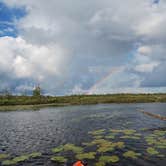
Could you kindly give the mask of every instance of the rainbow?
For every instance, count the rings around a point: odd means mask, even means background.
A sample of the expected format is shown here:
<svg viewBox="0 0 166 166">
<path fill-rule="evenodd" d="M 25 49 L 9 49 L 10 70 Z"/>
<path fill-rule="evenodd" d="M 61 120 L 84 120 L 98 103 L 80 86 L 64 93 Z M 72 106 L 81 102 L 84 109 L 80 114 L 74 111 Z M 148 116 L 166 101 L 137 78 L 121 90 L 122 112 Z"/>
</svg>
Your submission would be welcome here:
<svg viewBox="0 0 166 166">
<path fill-rule="evenodd" d="M 87 92 L 85 93 L 88 95 L 93 94 L 93 93 L 98 87 L 100 85 L 104 82 L 113 74 L 117 72 L 118 72 L 122 71 L 123 67 L 115 67 L 113 68 L 112 68 L 110 72 L 99 80 L 92 86 L 91 86 Z"/>
</svg>

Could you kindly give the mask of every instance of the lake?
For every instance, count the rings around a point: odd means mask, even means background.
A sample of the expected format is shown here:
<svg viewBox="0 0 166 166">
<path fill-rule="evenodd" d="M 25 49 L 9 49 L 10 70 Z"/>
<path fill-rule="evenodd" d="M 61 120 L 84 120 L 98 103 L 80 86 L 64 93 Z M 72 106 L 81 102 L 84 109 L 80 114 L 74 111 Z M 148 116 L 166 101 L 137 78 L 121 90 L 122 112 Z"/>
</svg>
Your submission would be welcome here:
<svg viewBox="0 0 166 166">
<path fill-rule="evenodd" d="M 82 159 L 87 162 L 89 166 L 112 166 L 110 165 L 119 166 L 165 166 L 166 162 L 165 156 L 166 154 L 166 122 L 147 116 L 137 110 L 142 110 L 166 116 L 166 103 L 150 103 L 148 104 L 108 104 L 76 106 L 56 107 L 43 108 L 35 111 L 24 111 L 24 110 L 8 112 L 0 112 L 0 165 L 47 166 L 56 166 L 65 165 L 69 166 L 78 159 Z M 36 155 L 32 155 L 36 151 Z M 21 160 L 18 156 L 22 156 Z"/>
</svg>

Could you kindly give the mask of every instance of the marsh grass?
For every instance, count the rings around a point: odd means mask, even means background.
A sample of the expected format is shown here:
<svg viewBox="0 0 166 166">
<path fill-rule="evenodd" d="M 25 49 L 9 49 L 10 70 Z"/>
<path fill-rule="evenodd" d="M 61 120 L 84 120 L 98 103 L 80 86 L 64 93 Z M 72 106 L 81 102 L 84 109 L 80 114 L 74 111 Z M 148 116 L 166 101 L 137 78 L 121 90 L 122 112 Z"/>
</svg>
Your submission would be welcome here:
<svg viewBox="0 0 166 166">
<path fill-rule="evenodd" d="M 139 103 L 158 102 L 166 102 L 166 94 L 162 93 L 164 94 L 117 94 L 97 95 L 82 95 L 62 96 L 35 96 L 16 96 L 12 95 L 8 96 L 2 95 L 0 97 L 0 111 L 19 110 L 25 110 L 34 109 L 34 110 L 42 108 L 40 107 L 57 106 L 76 105 L 90 104 L 109 103 Z"/>
</svg>

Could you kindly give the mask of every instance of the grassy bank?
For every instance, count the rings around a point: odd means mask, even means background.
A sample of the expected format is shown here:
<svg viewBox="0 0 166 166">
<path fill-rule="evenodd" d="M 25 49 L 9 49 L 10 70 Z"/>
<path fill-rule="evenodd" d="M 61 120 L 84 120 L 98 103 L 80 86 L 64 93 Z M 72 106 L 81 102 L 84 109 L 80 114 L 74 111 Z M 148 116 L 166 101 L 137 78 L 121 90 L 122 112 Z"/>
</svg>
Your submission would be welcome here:
<svg viewBox="0 0 166 166">
<path fill-rule="evenodd" d="M 166 94 L 113 94 L 109 95 L 83 95 L 63 96 L 56 97 L 48 96 L 40 96 L 36 97 L 32 96 L 0 96 L 0 110 L 8 110 L 10 107 L 14 109 L 24 109 L 39 108 L 45 106 L 55 106 L 74 105 L 92 104 L 107 103 L 141 103 L 160 102 L 166 102 Z"/>
</svg>

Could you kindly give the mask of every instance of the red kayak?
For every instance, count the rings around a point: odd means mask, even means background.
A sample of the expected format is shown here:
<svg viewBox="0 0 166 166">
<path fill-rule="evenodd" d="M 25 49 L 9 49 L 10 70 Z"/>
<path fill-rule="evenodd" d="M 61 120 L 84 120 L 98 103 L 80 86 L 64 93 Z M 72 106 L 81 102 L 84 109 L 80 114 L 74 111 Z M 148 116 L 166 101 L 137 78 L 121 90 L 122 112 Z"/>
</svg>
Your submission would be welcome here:
<svg viewBox="0 0 166 166">
<path fill-rule="evenodd" d="M 75 166 L 87 166 L 87 164 L 85 164 L 81 161 L 77 161 L 77 162 L 72 165 Z"/>
</svg>

